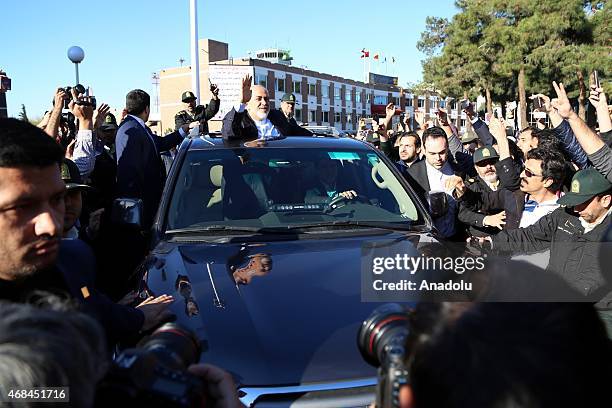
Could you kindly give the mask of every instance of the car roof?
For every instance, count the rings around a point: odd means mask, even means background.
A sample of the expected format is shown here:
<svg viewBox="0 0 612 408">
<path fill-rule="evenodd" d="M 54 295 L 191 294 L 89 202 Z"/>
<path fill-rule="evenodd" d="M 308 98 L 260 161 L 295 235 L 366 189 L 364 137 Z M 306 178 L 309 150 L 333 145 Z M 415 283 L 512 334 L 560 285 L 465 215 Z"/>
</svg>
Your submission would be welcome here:
<svg viewBox="0 0 612 408">
<path fill-rule="evenodd" d="M 326 137 L 310 136 L 291 136 L 280 139 L 267 141 L 266 147 L 273 148 L 313 148 L 334 149 L 375 150 L 372 146 L 361 141 L 349 138 Z M 225 149 L 223 148 L 244 148 L 243 141 L 235 141 L 229 142 L 219 137 L 202 136 L 190 139 L 189 151 L 196 150 Z"/>
</svg>

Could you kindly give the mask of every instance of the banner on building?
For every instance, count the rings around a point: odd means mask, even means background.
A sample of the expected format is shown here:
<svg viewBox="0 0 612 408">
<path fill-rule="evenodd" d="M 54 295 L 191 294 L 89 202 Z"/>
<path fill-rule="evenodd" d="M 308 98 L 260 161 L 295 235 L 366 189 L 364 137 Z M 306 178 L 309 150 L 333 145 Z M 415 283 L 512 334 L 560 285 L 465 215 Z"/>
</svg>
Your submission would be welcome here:
<svg viewBox="0 0 612 408">
<path fill-rule="evenodd" d="M 398 84 L 398 77 L 393 77 L 379 74 L 371 73 L 370 71 L 369 76 L 369 84 L 375 84 L 392 85 L 397 86 Z"/>
<path fill-rule="evenodd" d="M 242 85 L 242 79 L 248 74 L 254 77 L 254 66 L 222 65 L 209 65 L 209 78 L 211 82 L 219 87 L 220 110 L 211 120 L 222 120 L 226 113 L 230 111 L 234 105 L 240 102 Z"/>
</svg>

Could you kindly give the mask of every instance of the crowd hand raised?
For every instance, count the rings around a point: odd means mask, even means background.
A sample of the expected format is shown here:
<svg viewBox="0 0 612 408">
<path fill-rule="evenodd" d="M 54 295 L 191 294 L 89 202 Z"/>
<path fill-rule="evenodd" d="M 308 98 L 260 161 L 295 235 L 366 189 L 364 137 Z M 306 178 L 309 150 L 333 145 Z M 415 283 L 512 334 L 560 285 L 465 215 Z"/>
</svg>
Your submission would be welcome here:
<svg viewBox="0 0 612 408">
<path fill-rule="evenodd" d="M 215 408 L 244 408 L 238 397 L 236 386 L 231 375 L 221 368 L 208 364 L 195 364 L 188 367 L 188 371 L 202 379 L 206 396 L 206 407 Z"/>
<path fill-rule="evenodd" d="M 390 103 L 386 106 L 385 111 L 386 115 L 386 119 L 390 119 L 394 116 L 396 111 L 395 106 L 393 103 Z"/>
<path fill-rule="evenodd" d="M 72 160 L 76 143 L 76 139 L 74 139 L 66 146 L 65 158 Z"/>
<path fill-rule="evenodd" d="M 495 227 L 501 230 L 502 230 L 505 224 L 506 215 L 505 210 L 501 212 L 493 215 L 489 215 L 484 217 L 483 224 L 486 226 Z"/>
<path fill-rule="evenodd" d="M 216 99 L 218 98 L 219 90 L 218 86 L 215 84 L 211 84 L 210 86 L 210 90 L 212 94 L 214 99 Z"/>
<path fill-rule="evenodd" d="M 472 118 L 477 115 L 476 114 L 474 110 L 474 104 L 470 102 L 471 103 L 468 103 L 465 109 L 462 110 L 464 111 L 469 118 Z"/>
<path fill-rule="evenodd" d="M 490 119 L 489 128 L 491 133 L 495 138 L 496 140 L 505 139 L 506 137 L 506 129 L 505 124 L 503 120 L 498 118 L 493 117 Z"/>
<path fill-rule="evenodd" d="M 251 88 L 252 78 L 252 76 L 248 74 L 243 78 L 242 82 L 241 93 L 241 103 L 247 103 L 251 98 L 252 92 Z"/>
<path fill-rule="evenodd" d="M 93 118 L 93 107 L 90 103 L 80 104 L 75 102 L 89 102 L 89 97 L 77 94 L 76 90 L 73 87 L 71 91 L 72 92 L 73 98 L 69 105 L 70 110 L 75 116 L 78 119 L 82 122 L 91 122 Z"/>
<path fill-rule="evenodd" d="M 604 92 L 603 88 L 596 88 L 593 84 L 590 88 L 590 92 L 589 101 L 597 111 L 597 109 L 607 110 L 608 105 L 606 96 Z"/>
<path fill-rule="evenodd" d="M 446 110 L 442 108 L 438 108 L 438 109 L 436 112 L 436 114 L 439 120 L 441 126 L 447 126 L 449 125 L 448 120 L 448 116 Z"/>
<path fill-rule="evenodd" d="M 98 108 L 96 111 L 95 115 L 94 124 L 94 129 L 98 129 L 103 123 L 106 116 L 109 112 L 110 111 L 110 107 L 107 103 L 102 103 Z"/>
<path fill-rule="evenodd" d="M 466 186 L 461 177 L 453 175 L 446 179 L 445 184 L 445 191 L 453 195 L 457 199 L 462 197 L 466 190 Z"/>
<path fill-rule="evenodd" d="M 557 96 L 555 100 L 551 101 L 552 108 L 554 108 L 563 119 L 569 119 L 575 115 L 570 102 L 568 98 L 564 87 L 562 83 L 557 84 L 557 83 L 553 81 L 553 86 L 556 92 Z"/>
<path fill-rule="evenodd" d="M 62 109 L 64 105 L 64 101 L 67 97 L 66 93 L 62 88 L 58 88 L 54 96 L 54 104 L 53 109 L 56 110 L 60 110 Z"/>
<path fill-rule="evenodd" d="M 100 208 L 90 213 L 89 218 L 89 222 L 87 227 L 87 231 L 91 239 L 92 238 L 96 238 L 100 230 L 102 216 L 104 212 L 104 208 Z"/>
<path fill-rule="evenodd" d="M 416 110 L 414 114 L 415 121 L 416 121 L 420 128 L 423 128 L 425 121 L 425 113 L 423 112 L 419 109 L 420 110 Z"/>
<path fill-rule="evenodd" d="M 172 312 L 166 309 L 175 299 L 169 295 L 162 295 L 157 297 L 150 296 L 138 305 L 135 307 L 143 312 L 145 318 L 141 330 L 146 331 L 151 329 L 173 316 Z"/>
<path fill-rule="evenodd" d="M 554 110 L 553 109 L 552 102 L 550 98 L 546 95 L 539 93 L 541 94 L 536 94 L 529 97 L 529 99 L 534 100 L 537 98 L 541 99 L 543 103 L 543 106 L 546 112 L 549 113 Z"/>
</svg>

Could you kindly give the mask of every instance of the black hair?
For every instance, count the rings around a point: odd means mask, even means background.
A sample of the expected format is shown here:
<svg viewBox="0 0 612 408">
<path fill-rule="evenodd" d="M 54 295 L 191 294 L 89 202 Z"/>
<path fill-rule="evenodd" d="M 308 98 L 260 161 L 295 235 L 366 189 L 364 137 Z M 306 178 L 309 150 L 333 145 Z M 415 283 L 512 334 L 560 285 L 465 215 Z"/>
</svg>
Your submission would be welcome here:
<svg viewBox="0 0 612 408">
<path fill-rule="evenodd" d="M 42 168 L 61 163 L 64 156 L 64 152 L 61 146 L 57 144 L 54 140 L 43 131 L 37 127 L 29 123 L 11 118 L 9 119 L 0 119 L 0 167 L 17 167 L 30 166 Z"/>
<path fill-rule="evenodd" d="M 398 136 L 398 139 L 400 139 L 404 137 L 414 137 L 415 139 L 415 146 L 417 149 L 421 147 L 421 139 L 417 133 L 416 132 L 408 131 L 409 132 L 404 132 L 402 135 Z"/>
<path fill-rule="evenodd" d="M 562 154 L 568 158 L 564 150 L 563 145 L 555 133 L 552 129 L 538 129 L 532 132 L 532 137 L 538 138 L 538 146 L 536 147 L 546 150 L 553 150 L 558 152 Z"/>
<path fill-rule="evenodd" d="M 545 148 L 538 147 L 529 151 L 527 154 L 527 159 L 540 160 L 542 163 L 542 174 L 543 180 L 549 178 L 554 181 L 548 189 L 555 192 L 561 189 L 565 180 L 570 172 L 566 158 L 558 151 L 545 149 Z"/>
<path fill-rule="evenodd" d="M 446 133 L 442 128 L 438 126 L 434 126 L 429 128 L 424 131 L 422 137 L 422 141 L 423 145 L 425 144 L 427 139 L 429 138 L 433 139 L 442 138 L 446 139 L 448 145 L 448 139 Z"/>
<path fill-rule="evenodd" d="M 135 115 L 139 115 L 144 112 L 146 108 L 150 106 L 150 96 L 144 90 L 136 89 L 129 92 L 126 96 L 126 110 L 128 114 Z"/>
<path fill-rule="evenodd" d="M 416 408 L 498 407 L 505 408 L 595 406 L 604 397 L 610 366 L 610 346 L 603 326 L 591 303 L 528 303 L 484 302 L 480 303 L 423 303 L 418 305 L 410 319 L 411 332 L 408 339 L 410 377 Z"/>
</svg>

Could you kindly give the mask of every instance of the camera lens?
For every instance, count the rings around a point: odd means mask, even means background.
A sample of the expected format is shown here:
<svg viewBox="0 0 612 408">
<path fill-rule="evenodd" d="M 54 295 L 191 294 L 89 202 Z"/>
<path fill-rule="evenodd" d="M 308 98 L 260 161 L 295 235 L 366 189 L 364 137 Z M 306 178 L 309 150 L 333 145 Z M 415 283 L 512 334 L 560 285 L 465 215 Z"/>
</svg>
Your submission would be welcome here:
<svg viewBox="0 0 612 408">
<path fill-rule="evenodd" d="M 163 364 L 167 367 L 176 370 L 185 371 L 189 365 L 199 362 L 201 350 L 200 343 L 193 332 L 175 323 L 166 323 L 157 330 L 140 345 L 143 349 L 154 353 Z"/>
<path fill-rule="evenodd" d="M 357 337 L 358 347 L 365 361 L 374 366 L 377 367 L 384 363 L 387 350 L 391 348 L 387 346 L 395 345 L 403 347 L 409 332 L 408 323 L 408 310 L 399 304 L 389 303 L 376 308 L 372 313 L 362 324 Z"/>
</svg>

